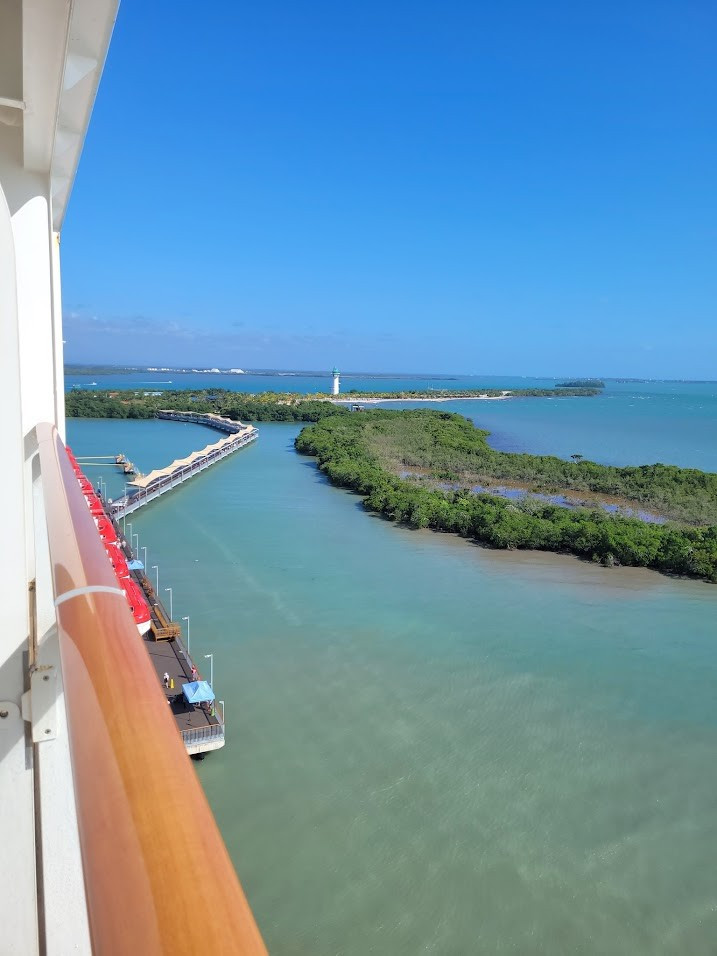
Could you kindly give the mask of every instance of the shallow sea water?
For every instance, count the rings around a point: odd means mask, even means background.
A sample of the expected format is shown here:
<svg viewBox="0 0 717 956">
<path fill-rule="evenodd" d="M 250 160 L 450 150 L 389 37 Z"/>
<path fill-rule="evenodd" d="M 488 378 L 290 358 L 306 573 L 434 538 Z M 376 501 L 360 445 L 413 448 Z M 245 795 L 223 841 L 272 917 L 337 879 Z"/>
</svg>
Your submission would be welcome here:
<svg viewBox="0 0 717 956">
<path fill-rule="evenodd" d="M 197 767 L 272 954 L 470 954 L 474 953 L 713 954 L 717 930 L 714 852 L 717 845 L 717 737 L 715 627 L 717 588 L 636 570 L 603 569 L 566 557 L 488 551 L 449 536 L 403 530 L 365 513 L 354 495 L 327 486 L 312 463 L 293 452 L 294 425 L 262 425 L 260 440 L 135 516 L 133 526 L 160 571 L 160 587 L 172 586 L 175 616 L 190 615 L 192 650 L 198 659 L 213 651 L 216 692 L 225 701 L 229 744 Z M 72 421 L 68 437 L 76 453 L 99 454 L 123 450 L 146 471 L 207 442 L 204 428 L 173 423 Z"/>
</svg>

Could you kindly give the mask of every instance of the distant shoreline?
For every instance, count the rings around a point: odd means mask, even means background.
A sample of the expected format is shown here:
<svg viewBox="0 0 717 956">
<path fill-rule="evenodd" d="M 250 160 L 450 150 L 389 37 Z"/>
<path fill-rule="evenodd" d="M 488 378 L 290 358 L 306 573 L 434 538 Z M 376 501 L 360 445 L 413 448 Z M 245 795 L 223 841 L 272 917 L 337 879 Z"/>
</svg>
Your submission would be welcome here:
<svg viewBox="0 0 717 956">
<path fill-rule="evenodd" d="M 385 391 L 353 390 L 347 393 L 336 395 L 316 394 L 309 397 L 319 400 L 326 400 L 336 404 L 375 404 L 385 402 L 441 402 L 459 400 L 501 400 L 509 398 L 582 397 L 594 397 L 602 394 L 602 388 L 593 387 L 557 385 L 553 388 L 523 388 L 495 389 L 483 387 L 478 389 L 408 389 Z"/>
<path fill-rule="evenodd" d="M 335 404 L 354 404 L 358 405 L 369 404 L 378 404 L 388 402 L 443 402 L 468 400 L 501 401 L 513 397 L 512 390 L 502 390 L 502 395 L 489 395 L 485 393 L 472 395 L 450 396 L 444 396 L 440 395 L 415 397 L 369 398 L 355 397 L 357 398 L 337 397 L 331 397 L 327 400 Z"/>
</svg>

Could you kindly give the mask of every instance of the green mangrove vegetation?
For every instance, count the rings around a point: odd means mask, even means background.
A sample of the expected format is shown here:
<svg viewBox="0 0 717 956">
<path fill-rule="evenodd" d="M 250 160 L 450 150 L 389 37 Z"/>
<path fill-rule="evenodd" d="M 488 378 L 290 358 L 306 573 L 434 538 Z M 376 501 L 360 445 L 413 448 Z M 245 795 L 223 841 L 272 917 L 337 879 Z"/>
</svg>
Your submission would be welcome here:
<svg viewBox="0 0 717 956">
<path fill-rule="evenodd" d="M 267 392 L 258 394 L 237 392 L 230 390 L 172 390 L 157 392 L 130 390 L 104 390 L 74 389 L 66 395 L 66 413 L 68 417 L 87 418 L 152 418 L 159 409 L 167 409 L 183 411 L 208 412 L 224 415 L 233 419 L 250 422 L 274 421 L 297 422 L 314 422 L 328 416 L 350 414 L 342 406 L 308 396 Z"/>
<path fill-rule="evenodd" d="M 367 509 L 412 527 L 455 533 L 497 548 L 536 549 L 569 553 L 606 564 L 632 565 L 717 581 L 717 475 L 660 464 L 621 468 L 600 465 L 589 461 L 564 461 L 555 457 L 505 453 L 489 448 L 487 434 L 459 415 L 431 410 L 392 411 L 374 410 L 326 418 L 303 429 L 295 441 L 298 452 L 316 457 L 320 468 L 334 484 L 362 494 Z M 531 489 L 554 492 L 576 490 L 622 499 L 674 519 L 662 525 L 608 513 L 599 506 L 570 509 L 528 497 L 514 502 L 490 493 L 473 493 L 468 486 L 497 480 L 518 482 Z M 457 483 L 457 488 L 440 488 L 435 482 Z"/>
</svg>

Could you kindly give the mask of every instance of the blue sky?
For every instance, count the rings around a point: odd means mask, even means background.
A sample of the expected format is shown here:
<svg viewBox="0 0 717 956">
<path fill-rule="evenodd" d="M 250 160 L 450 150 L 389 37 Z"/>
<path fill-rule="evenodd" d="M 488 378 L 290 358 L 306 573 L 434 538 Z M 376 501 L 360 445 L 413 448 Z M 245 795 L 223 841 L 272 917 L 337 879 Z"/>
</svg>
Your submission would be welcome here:
<svg viewBox="0 0 717 956">
<path fill-rule="evenodd" d="M 325 368 L 472 373 L 645 375 L 655 377 L 717 378 L 717 229 L 716 10 L 712 2 L 500 2 L 285 2 L 197 4 L 123 1 L 63 232 L 63 289 L 67 361 L 258 368 Z"/>
</svg>

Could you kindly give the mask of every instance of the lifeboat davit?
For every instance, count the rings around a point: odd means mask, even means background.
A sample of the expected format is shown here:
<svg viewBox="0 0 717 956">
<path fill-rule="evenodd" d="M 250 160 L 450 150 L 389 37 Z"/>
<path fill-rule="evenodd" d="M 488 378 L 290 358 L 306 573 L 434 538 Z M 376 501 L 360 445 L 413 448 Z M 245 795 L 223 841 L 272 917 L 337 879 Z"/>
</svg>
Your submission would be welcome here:
<svg viewBox="0 0 717 956">
<path fill-rule="evenodd" d="M 138 630 L 141 635 L 145 634 L 149 629 L 151 625 L 151 613 L 140 588 L 132 577 L 118 579 L 120 585 L 124 590 L 129 607 L 133 615 Z"/>
</svg>

